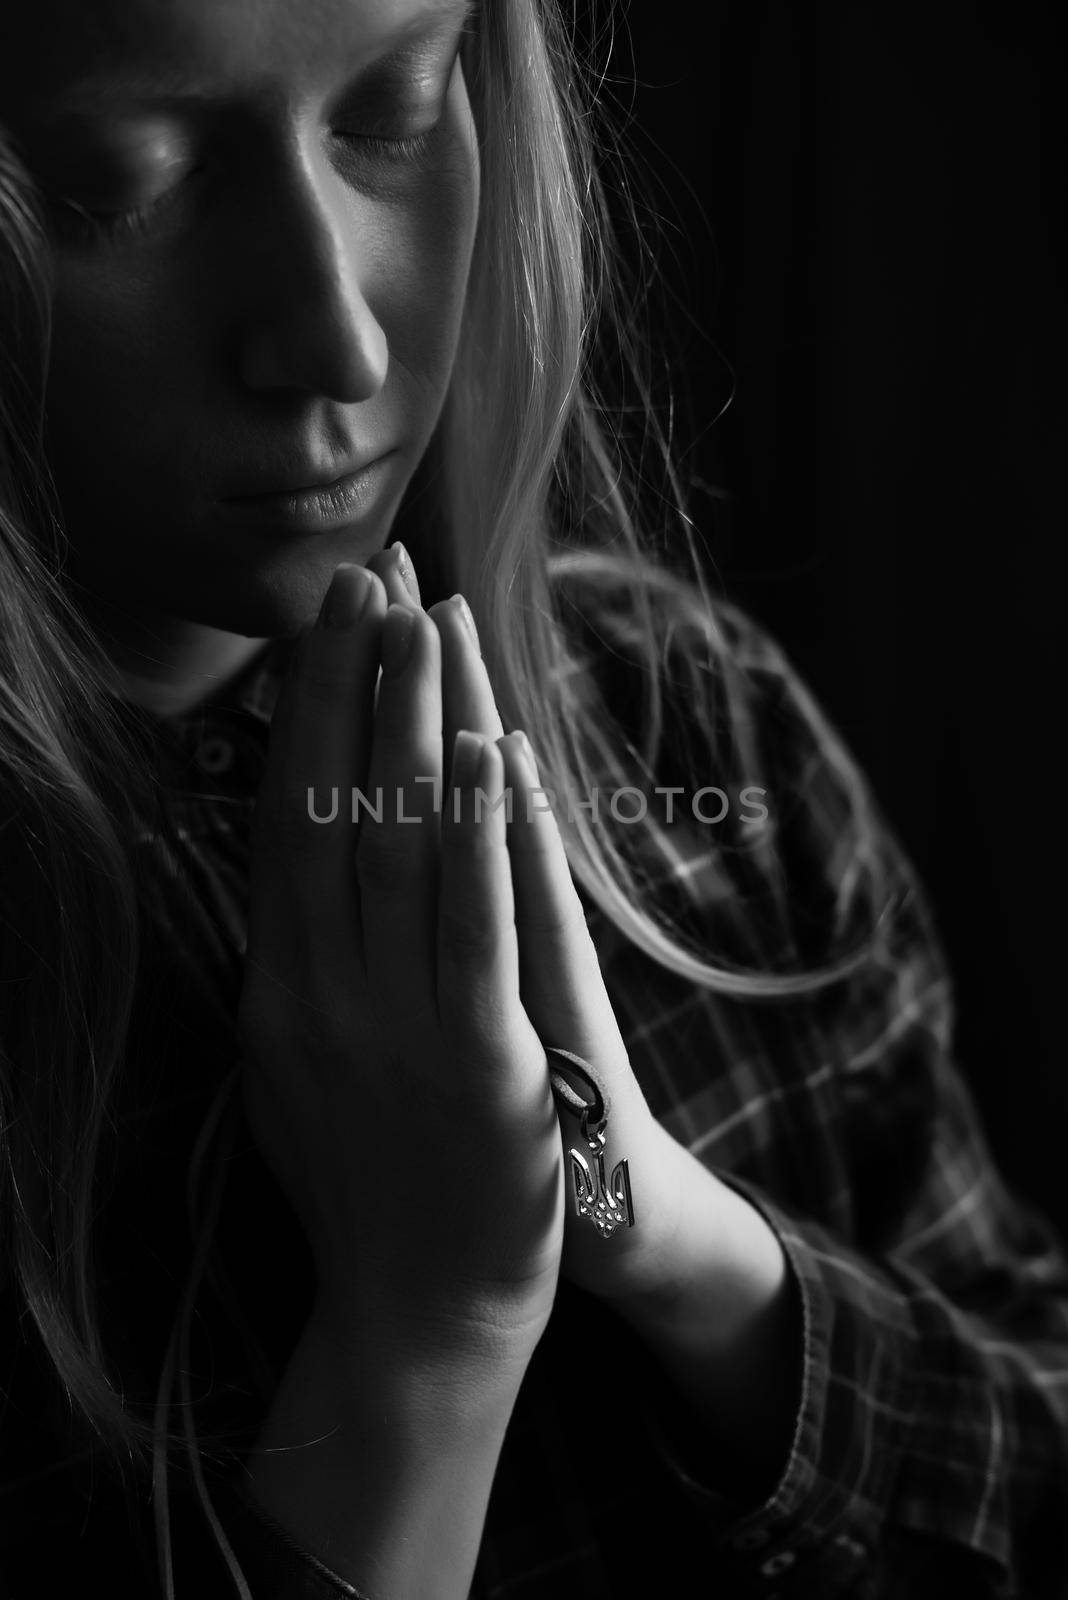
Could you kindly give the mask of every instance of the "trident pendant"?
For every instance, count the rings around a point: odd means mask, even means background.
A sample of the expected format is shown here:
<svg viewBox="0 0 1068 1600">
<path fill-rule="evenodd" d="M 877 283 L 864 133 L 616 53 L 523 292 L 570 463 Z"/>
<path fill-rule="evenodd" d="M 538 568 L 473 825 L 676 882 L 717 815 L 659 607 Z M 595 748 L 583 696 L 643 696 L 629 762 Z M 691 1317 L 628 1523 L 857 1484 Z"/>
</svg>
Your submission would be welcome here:
<svg viewBox="0 0 1068 1600">
<path fill-rule="evenodd" d="M 621 1225 L 634 1226 L 634 1218 L 627 1159 L 621 1159 L 613 1168 L 610 1180 L 606 1178 L 604 1154 L 605 1135 L 601 1133 L 588 1140 L 593 1162 L 593 1169 L 584 1154 L 573 1148 L 569 1151 L 577 1215 L 588 1217 L 603 1238 L 609 1238 Z"/>
<path fill-rule="evenodd" d="M 571 1051 L 548 1045 L 547 1054 L 567 1062 L 567 1070 L 577 1075 L 593 1094 L 589 1102 L 583 1100 L 560 1071 L 550 1071 L 550 1083 L 558 1105 L 580 1119 L 580 1135 L 588 1147 L 593 1164 L 579 1149 L 569 1149 L 571 1171 L 577 1215 L 591 1220 L 602 1238 L 609 1238 L 620 1226 L 634 1227 L 634 1216 L 627 1159 L 617 1161 L 608 1180 L 605 1170 L 604 1150 L 608 1106 L 590 1064 Z"/>
</svg>

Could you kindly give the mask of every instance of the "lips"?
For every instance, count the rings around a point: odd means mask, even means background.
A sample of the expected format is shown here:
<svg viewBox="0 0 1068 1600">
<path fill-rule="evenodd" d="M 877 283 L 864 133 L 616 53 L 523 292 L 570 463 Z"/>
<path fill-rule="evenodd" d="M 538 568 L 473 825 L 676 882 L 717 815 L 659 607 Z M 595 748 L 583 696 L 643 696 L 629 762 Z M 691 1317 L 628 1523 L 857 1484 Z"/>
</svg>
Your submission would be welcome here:
<svg viewBox="0 0 1068 1600">
<path fill-rule="evenodd" d="M 388 476 L 395 452 L 391 450 L 368 460 L 364 464 L 339 476 L 325 476 L 319 481 L 308 481 L 288 487 L 274 488 L 227 498 L 221 502 L 226 519 L 285 533 L 324 531 L 360 522 L 373 511 L 383 482 Z"/>
<path fill-rule="evenodd" d="M 393 452 L 385 450 L 375 453 L 367 453 L 360 459 L 343 466 L 324 467 L 315 464 L 299 465 L 283 476 L 273 475 L 269 469 L 241 492 L 223 497 L 227 502 L 257 501 L 328 492 L 364 472 L 384 456 Z"/>
</svg>

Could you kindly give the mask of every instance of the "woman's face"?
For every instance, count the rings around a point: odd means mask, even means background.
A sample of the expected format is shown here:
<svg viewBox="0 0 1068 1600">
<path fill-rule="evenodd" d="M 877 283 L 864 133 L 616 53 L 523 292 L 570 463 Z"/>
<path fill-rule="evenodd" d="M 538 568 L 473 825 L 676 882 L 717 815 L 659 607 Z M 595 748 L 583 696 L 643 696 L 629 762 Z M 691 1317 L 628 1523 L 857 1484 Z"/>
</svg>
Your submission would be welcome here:
<svg viewBox="0 0 1068 1600">
<path fill-rule="evenodd" d="M 338 561 L 363 560 L 386 543 L 399 502 L 438 420 L 454 360 L 478 209 L 478 150 L 459 58 L 465 8 L 455 0 L 19 0 L 0 23 L 0 119 L 12 128 L 43 187 L 70 202 L 50 205 L 56 256 L 55 326 L 48 403 L 50 451 L 79 578 L 106 600 L 257 637 L 293 631 L 311 618 Z M 375 461 L 372 471 L 326 495 L 312 492 Z"/>
</svg>

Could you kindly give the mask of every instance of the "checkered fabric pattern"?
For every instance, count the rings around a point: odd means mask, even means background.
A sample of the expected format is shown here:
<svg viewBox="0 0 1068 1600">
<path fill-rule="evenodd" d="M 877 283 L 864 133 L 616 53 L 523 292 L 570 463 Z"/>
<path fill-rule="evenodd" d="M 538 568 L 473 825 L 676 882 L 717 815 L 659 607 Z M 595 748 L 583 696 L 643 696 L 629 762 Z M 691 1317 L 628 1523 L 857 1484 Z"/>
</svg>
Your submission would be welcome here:
<svg viewBox="0 0 1068 1600">
<path fill-rule="evenodd" d="M 862 952 L 850 970 L 815 993 L 760 1001 L 714 991 L 668 970 L 615 930 L 587 894 L 582 897 L 631 1062 L 654 1112 L 677 1140 L 760 1211 L 781 1242 L 804 1310 L 801 1397 L 791 1446 L 772 1490 L 758 1505 L 732 1497 L 730 1463 L 713 1458 L 686 1408 L 635 1335 L 566 1283 L 518 1399 L 497 1472 L 472 1594 L 478 1600 L 680 1596 L 1050 1600 L 1068 1591 L 1068 1264 L 1052 1226 L 1009 1189 L 992 1160 L 974 1102 L 953 1058 L 953 992 L 930 913 L 907 859 L 780 649 L 757 624 L 726 604 L 719 611 L 743 693 L 745 768 L 723 761 L 722 710 L 682 694 L 670 705 L 663 782 L 687 790 L 639 864 L 651 898 L 704 958 L 739 969 L 781 971 Z M 186 777 L 174 785 L 175 830 L 143 841 L 162 867 L 157 912 L 172 951 L 196 949 L 183 979 L 162 962 L 179 993 L 197 984 L 202 1021 L 170 1037 L 176 1063 L 188 1058 L 192 1041 L 224 1040 L 238 989 L 247 873 L 247 824 L 287 646 L 272 647 L 250 672 L 235 706 L 207 706 L 174 730 Z M 328 1600 L 352 1591 L 224 1485 L 217 1504 L 260 1600 Z M 734 800 L 726 772 L 763 791 L 764 825 L 704 822 L 687 802 L 696 784 L 716 785 Z M 609 691 L 622 706 L 642 705 L 638 666 L 614 655 Z M 182 1094 L 161 1095 L 162 1065 L 153 1089 L 161 1106 L 180 1113 Z M 190 1593 L 231 1593 L 210 1588 L 204 1567 Z"/>
</svg>

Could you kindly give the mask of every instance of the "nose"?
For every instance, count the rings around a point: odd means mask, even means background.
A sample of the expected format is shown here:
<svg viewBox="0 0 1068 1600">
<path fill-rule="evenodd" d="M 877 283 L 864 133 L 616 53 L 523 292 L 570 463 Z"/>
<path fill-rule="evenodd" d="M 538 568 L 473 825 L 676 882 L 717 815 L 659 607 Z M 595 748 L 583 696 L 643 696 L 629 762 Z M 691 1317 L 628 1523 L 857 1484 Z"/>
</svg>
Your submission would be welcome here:
<svg viewBox="0 0 1068 1600">
<path fill-rule="evenodd" d="M 314 158 L 294 161 L 283 182 L 276 178 L 265 200 L 263 228 L 254 230 L 263 242 L 252 258 L 240 360 L 242 382 L 254 390 L 297 390 L 349 404 L 371 398 L 385 383 L 389 357 L 386 336 L 367 301 L 358 241 L 358 226 L 351 212 L 352 201 L 333 172 L 320 169 Z"/>
</svg>

